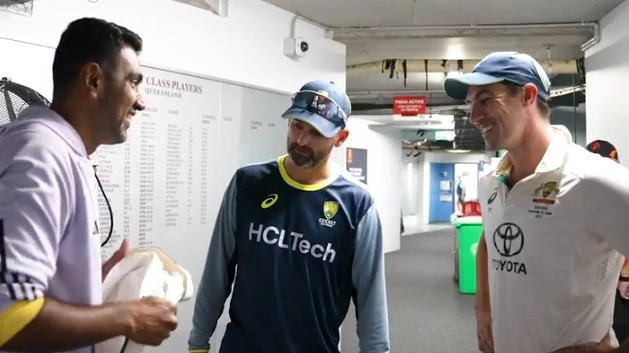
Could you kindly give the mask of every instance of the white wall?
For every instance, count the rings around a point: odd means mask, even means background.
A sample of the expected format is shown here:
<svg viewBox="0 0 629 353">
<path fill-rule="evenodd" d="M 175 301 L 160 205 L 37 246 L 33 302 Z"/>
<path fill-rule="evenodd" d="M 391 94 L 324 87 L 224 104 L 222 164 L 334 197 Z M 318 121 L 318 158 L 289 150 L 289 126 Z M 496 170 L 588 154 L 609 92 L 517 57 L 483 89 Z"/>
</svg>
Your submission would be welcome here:
<svg viewBox="0 0 629 353">
<path fill-rule="evenodd" d="M 413 151 L 403 150 L 401 156 L 402 160 L 401 175 L 401 189 L 400 187 L 401 206 L 403 214 L 404 226 L 405 230 L 404 235 L 407 235 L 416 233 L 421 224 L 419 223 L 420 217 L 420 205 L 423 193 L 423 162 L 425 154 L 423 151 L 417 157 L 413 157 L 418 151 Z M 411 156 L 407 156 L 410 152 Z"/>
<path fill-rule="evenodd" d="M 417 157 L 407 156 L 407 154 L 416 152 L 403 150 L 401 158 L 402 159 L 401 174 L 401 179 L 402 187 L 400 188 L 401 198 L 401 206 L 404 215 L 415 214 L 417 213 L 418 206 L 419 186 L 417 182 L 418 175 L 420 171 L 418 160 L 423 157 L 421 155 Z"/>
<path fill-rule="evenodd" d="M 629 21 L 629 1 L 625 1 L 602 19 L 600 23 L 601 37 L 600 43 L 585 52 L 585 58 L 587 90 L 586 99 L 586 138 L 588 142 L 594 139 L 607 139 L 617 147 L 621 161 L 625 165 L 629 166 L 629 139 L 626 138 L 629 130 L 629 117 L 627 103 L 627 80 L 629 76 Z"/>
<path fill-rule="evenodd" d="M 233 82 L 280 91 L 285 93 L 297 91 L 305 82 L 315 79 L 330 79 L 345 88 L 345 45 L 325 38 L 324 29 L 297 20 L 295 33 L 309 41 L 310 47 L 308 55 L 297 60 L 283 55 L 283 39 L 290 35 L 291 23 L 294 15 L 260 0 L 229 0 L 228 16 L 223 18 L 195 7 L 169 0 L 112 0 L 92 2 L 85 0 L 56 0 L 52 1 L 35 1 L 32 18 L 0 11 L 0 76 L 8 76 L 16 82 L 24 84 L 37 90 L 46 96 L 51 98 L 52 86 L 51 65 L 55 47 L 63 30 L 71 20 L 87 16 L 98 17 L 115 22 L 137 32 L 144 39 L 144 50 L 140 58 L 143 64 L 185 72 L 189 72 Z"/>
<path fill-rule="evenodd" d="M 331 160 L 341 166 L 345 167 L 345 151 L 347 147 L 367 149 L 367 187 L 374 199 L 381 219 L 383 230 L 383 246 L 385 252 L 400 250 L 400 176 L 401 162 L 400 151 L 401 147 L 399 130 L 373 129 L 369 122 L 357 116 L 352 116 L 347 123 L 350 133 L 349 137 L 341 148 L 336 148 L 331 156 Z"/>
</svg>

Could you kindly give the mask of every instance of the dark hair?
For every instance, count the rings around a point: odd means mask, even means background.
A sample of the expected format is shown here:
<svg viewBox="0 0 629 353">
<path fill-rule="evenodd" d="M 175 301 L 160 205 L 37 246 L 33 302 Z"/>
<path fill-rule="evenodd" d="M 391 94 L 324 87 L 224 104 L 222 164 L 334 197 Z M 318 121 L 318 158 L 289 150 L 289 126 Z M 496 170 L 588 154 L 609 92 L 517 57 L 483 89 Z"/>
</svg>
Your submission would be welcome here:
<svg viewBox="0 0 629 353">
<path fill-rule="evenodd" d="M 536 103 L 537 107 L 541 114 L 545 117 L 550 117 L 550 108 L 548 102 L 537 96 Z M 515 96 L 523 90 L 523 86 L 507 81 L 500 82 L 505 85 L 508 89 L 511 96 Z"/>
<path fill-rule="evenodd" d="M 62 34 L 56 50 L 53 65 L 53 82 L 55 91 L 67 88 L 77 77 L 82 66 L 90 62 L 97 62 L 102 66 L 111 62 L 124 46 L 129 46 L 138 53 L 142 48 L 142 40 L 139 35 L 127 29 L 114 23 L 95 18 L 81 18 L 70 23 Z"/>
</svg>

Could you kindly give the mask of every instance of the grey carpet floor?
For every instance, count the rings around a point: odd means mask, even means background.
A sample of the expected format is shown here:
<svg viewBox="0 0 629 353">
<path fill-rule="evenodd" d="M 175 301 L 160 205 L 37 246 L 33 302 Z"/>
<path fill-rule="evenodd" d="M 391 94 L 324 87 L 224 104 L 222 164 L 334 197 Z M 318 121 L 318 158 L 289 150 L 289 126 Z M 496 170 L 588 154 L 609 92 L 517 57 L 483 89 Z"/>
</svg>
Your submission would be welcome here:
<svg viewBox="0 0 629 353">
<path fill-rule="evenodd" d="M 454 265 L 452 252 L 455 230 L 451 228 L 432 232 L 402 237 L 401 250 L 385 256 L 390 327 L 391 353 L 459 353 L 478 352 L 475 335 L 475 320 L 473 306 L 474 296 L 459 294 L 457 284 L 453 281 Z M 352 305 L 342 328 L 342 353 L 358 353 L 355 316 Z"/>
</svg>

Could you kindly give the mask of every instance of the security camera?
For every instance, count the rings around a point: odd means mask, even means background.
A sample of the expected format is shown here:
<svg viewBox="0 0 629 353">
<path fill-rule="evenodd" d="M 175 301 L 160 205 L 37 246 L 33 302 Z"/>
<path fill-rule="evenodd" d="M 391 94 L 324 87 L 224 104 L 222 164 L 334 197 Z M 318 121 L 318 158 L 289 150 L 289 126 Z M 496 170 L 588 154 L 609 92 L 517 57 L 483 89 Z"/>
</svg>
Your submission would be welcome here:
<svg viewBox="0 0 629 353">
<path fill-rule="evenodd" d="M 304 54 L 308 51 L 309 47 L 309 43 L 303 40 L 299 43 L 299 47 L 302 53 L 303 52 Z"/>
<path fill-rule="evenodd" d="M 305 56 L 309 48 L 309 43 L 301 37 L 290 37 L 284 39 L 284 55 L 291 57 L 300 57 Z"/>
</svg>

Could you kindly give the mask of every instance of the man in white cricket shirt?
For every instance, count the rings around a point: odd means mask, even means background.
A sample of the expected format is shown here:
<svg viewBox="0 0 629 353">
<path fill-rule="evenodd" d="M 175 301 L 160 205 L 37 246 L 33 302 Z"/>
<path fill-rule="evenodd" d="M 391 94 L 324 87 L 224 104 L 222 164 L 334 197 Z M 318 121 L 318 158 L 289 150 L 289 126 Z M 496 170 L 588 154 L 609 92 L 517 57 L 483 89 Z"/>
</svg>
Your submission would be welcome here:
<svg viewBox="0 0 629 353">
<path fill-rule="evenodd" d="M 450 97 L 467 100 L 471 109 L 470 121 L 481 131 L 489 149 L 505 148 L 507 152 L 495 170 L 481 179 L 479 196 L 482 209 L 484 234 L 477 253 L 478 291 L 476 305 L 479 347 L 483 352 L 510 353 L 582 352 L 629 352 L 629 345 L 613 348 L 615 340 L 611 329 L 615 291 L 621 264 L 620 253 L 629 253 L 629 240 L 626 217 L 629 212 L 629 170 L 612 161 L 590 153 L 571 142 L 570 134 L 564 129 L 550 126 L 548 103 L 550 82 L 540 64 L 528 55 L 512 52 L 498 52 L 487 55 L 470 73 L 445 80 L 445 90 Z"/>
</svg>

